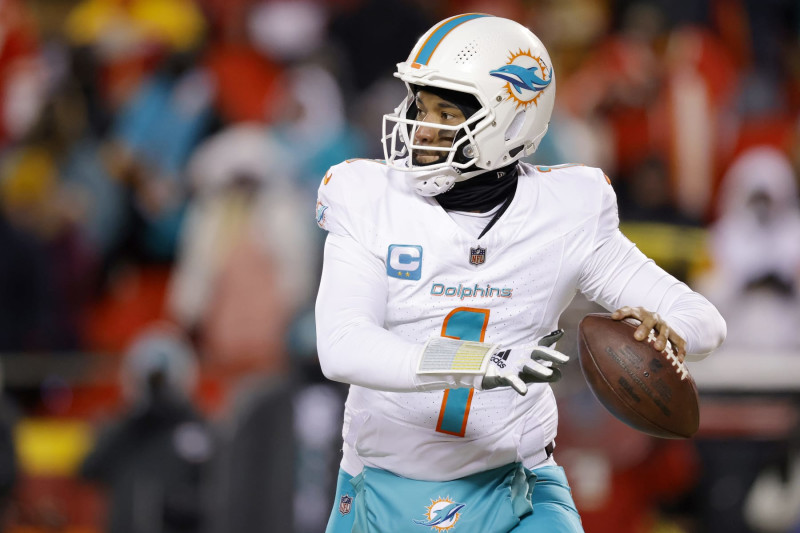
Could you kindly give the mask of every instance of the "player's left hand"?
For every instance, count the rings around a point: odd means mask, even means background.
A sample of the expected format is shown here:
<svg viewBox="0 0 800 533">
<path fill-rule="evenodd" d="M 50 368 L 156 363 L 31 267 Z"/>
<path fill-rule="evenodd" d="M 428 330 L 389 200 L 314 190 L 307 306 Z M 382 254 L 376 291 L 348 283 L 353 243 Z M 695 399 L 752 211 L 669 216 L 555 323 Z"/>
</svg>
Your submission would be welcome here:
<svg viewBox="0 0 800 533">
<path fill-rule="evenodd" d="M 552 383 L 561 379 L 561 371 L 556 365 L 564 364 L 569 361 L 569 356 L 558 351 L 553 347 L 564 335 L 564 329 L 558 329 L 537 340 L 537 344 L 533 349 L 530 356 L 534 363 L 552 370 L 552 374 L 543 379 L 540 375 L 532 374 L 526 370 L 528 365 L 525 366 L 520 374 L 520 378 L 527 383 L 544 381 Z"/>
<path fill-rule="evenodd" d="M 625 306 L 613 312 L 611 318 L 615 320 L 622 320 L 626 318 L 633 318 L 641 322 L 634 333 L 634 338 L 638 341 L 642 341 L 646 342 L 651 330 L 655 330 L 656 338 L 653 345 L 656 350 L 663 351 L 667 345 L 667 340 L 672 346 L 676 356 L 682 363 L 686 355 L 686 342 L 683 338 L 670 328 L 666 322 L 658 313 L 652 312 L 642 307 L 633 307 Z"/>
<path fill-rule="evenodd" d="M 563 364 L 569 361 L 569 357 L 550 347 L 564 334 L 563 330 L 557 330 L 540 339 L 537 344 L 500 350 L 491 357 L 489 366 L 482 381 L 482 389 L 489 389 L 505 386 L 510 386 L 521 395 L 525 395 L 528 389 L 527 384 L 537 382 L 554 382 L 560 379 L 561 373 L 554 365 Z"/>
</svg>

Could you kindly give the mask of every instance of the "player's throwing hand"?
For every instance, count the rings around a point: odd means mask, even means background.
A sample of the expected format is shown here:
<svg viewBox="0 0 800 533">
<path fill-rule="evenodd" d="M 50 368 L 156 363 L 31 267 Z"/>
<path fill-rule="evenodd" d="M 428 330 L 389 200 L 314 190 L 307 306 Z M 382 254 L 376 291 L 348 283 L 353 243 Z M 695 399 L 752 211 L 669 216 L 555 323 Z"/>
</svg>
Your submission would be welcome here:
<svg viewBox="0 0 800 533">
<path fill-rule="evenodd" d="M 615 320 L 622 320 L 626 318 L 632 318 L 638 320 L 640 323 L 634 334 L 634 338 L 638 341 L 646 341 L 651 331 L 655 331 L 657 337 L 654 344 L 656 350 L 660 351 L 665 350 L 668 340 L 675 350 L 675 354 L 682 363 L 686 356 L 686 342 L 678 333 L 671 329 L 664 319 L 658 313 L 652 312 L 642 307 L 630 307 L 626 306 L 616 310 L 610 317 Z"/>
</svg>

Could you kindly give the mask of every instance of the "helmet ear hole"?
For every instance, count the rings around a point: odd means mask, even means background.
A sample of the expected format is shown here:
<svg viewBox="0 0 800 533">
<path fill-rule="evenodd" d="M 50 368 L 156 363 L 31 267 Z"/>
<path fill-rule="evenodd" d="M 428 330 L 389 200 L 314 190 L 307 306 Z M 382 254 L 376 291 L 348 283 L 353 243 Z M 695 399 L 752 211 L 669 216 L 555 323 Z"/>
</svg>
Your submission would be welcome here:
<svg viewBox="0 0 800 533">
<path fill-rule="evenodd" d="M 513 158 L 517 156 L 517 154 L 525 148 L 525 145 L 521 145 L 516 147 L 509 150 L 509 156 Z"/>
<path fill-rule="evenodd" d="M 525 111 L 521 111 L 516 114 L 514 118 L 506 130 L 504 137 L 504 141 L 509 141 L 516 138 L 521 130 L 526 117 Z"/>
</svg>

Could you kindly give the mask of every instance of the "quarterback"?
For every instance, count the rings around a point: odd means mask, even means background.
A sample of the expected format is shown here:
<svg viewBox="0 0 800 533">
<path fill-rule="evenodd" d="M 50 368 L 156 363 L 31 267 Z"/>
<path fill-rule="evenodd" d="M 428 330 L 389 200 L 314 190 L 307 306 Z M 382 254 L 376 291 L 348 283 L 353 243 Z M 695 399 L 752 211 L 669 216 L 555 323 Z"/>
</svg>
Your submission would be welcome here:
<svg viewBox="0 0 800 533">
<path fill-rule="evenodd" d="M 385 161 L 350 160 L 331 168 L 320 185 L 316 213 L 317 223 L 328 232 L 316 311 L 319 359 L 327 378 L 350 384 L 343 425 L 343 458 L 327 532 L 527 532 L 574 533 L 583 531 L 563 469 L 556 463 L 557 406 L 550 386 L 568 358 L 556 350 L 559 317 L 578 290 L 614 313 L 614 319 L 638 318 L 637 340 L 655 329 L 659 351 L 671 343 L 680 357 L 700 358 L 714 350 L 725 338 L 725 322 L 707 300 L 655 265 L 619 232 L 615 192 L 601 170 L 578 165 L 537 167 L 518 161 L 535 150 L 548 129 L 557 82 L 547 50 L 533 33 L 514 21 L 482 14 L 464 14 L 437 23 L 419 41 L 395 74 L 408 86 L 408 96 L 384 121 Z"/>
</svg>

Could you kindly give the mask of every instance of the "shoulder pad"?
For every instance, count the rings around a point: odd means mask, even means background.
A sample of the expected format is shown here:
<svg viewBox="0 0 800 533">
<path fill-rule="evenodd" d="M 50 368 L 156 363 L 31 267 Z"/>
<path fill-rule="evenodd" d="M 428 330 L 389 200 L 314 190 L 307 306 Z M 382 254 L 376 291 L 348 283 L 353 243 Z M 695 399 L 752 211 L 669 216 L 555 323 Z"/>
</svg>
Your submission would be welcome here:
<svg viewBox="0 0 800 533">
<path fill-rule="evenodd" d="M 567 163 L 569 164 L 551 165 L 535 165 L 534 167 L 537 172 L 543 174 L 553 173 L 553 178 L 582 178 L 591 181 L 604 181 L 610 185 L 611 183 L 610 179 L 605 175 L 601 169 L 577 163 Z"/>
<path fill-rule="evenodd" d="M 362 218 L 385 188 L 387 180 L 387 167 L 379 161 L 363 159 L 346 160 L 330 168 L 323 177 L 319 187 L 315 213 L 318 226 L 327 231 L 338 234 L 354 234 L 354 221 Z"/>
</svg>

